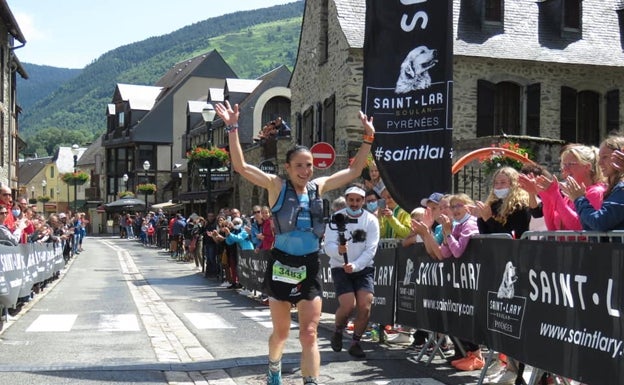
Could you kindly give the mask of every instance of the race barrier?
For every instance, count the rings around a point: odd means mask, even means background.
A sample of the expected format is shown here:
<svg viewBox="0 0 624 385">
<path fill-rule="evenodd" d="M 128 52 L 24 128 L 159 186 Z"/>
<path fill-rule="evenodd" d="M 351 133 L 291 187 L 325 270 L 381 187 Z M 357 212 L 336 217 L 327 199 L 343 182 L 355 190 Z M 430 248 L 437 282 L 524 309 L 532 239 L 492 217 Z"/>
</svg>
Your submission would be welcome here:
<svg viewBox="0 0 624 385">
<path fill-rule="evenodd" d="M 405 325 L 445 333 L 487 346 L 535 367 L 589 384 L 624 384 L 624 367 L 621 363 L 624 352 L 624 323 L 622 317 L 624 310 L 624 247 L 621 241 L 622 233 L 594 233 L 576 232 L 575 234 L 559 233 L 541 236 L 537 232 L 529 239 L 514 240 L 482 237 L 472 238 L 462 258 L 437 261 L 428 256 L 421 243 L 407 248 L 380 247 L 375 258 L 376 269 L 375 276 L 376 290 L 371 322 Z M 263 255 L 244 251 L 238 265 L 242 286 L 261 291 L 265 263 Z M 323 312 L 334 313 L 337 306 L 327 256 L 321 255 L 324 303 Z"/>
<path fill-rule="evenodd" d="M 30 296 L 33 285 L 43 282 L 51 278 L 64 268 L 65 262 L 63 257 L 61 244 L 49 243 L 40 244 L 36 243 L 24 244 L 16 246 L 10 246 L 0 245 L 0 308 L 14 308 L 19 298 Z"/>
</svg>

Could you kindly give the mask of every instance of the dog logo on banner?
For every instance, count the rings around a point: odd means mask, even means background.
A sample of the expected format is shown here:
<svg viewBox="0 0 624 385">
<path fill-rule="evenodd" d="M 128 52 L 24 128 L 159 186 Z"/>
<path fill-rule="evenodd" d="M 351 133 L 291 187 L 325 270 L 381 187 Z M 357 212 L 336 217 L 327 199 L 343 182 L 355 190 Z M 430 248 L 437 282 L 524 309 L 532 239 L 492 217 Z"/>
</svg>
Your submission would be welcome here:
<svg viewBox="0 0 624 385">
<path fill-rule="evenodd" d="M 506 265 L 501 284 L 500 284 L 497 295 L 498 298 L 505 298 L 512 299 L 514 296 L 514 285 L 518 278 L 516 274 L 516 269 L 510 260 Z"/>
<path fill-rule="evenodd" d="M 396 84 L 395 93 L 400 94 L 407 93 L 416 90 L 421 90 L 429 88 L 431 84 L 431 78 L 428 71 L 437 64 L 438 60 L 436 58 L 438 52 L 434 49 L 430 49 L 425 46 L 419 46 L 408 53 L 408 54 L 401 64 L 399 77 Z"/>
<path fill-rule="evenodd" d="M 412 275 L 415 269 L 414 268 L 414 264 L 412 260 L 411 259 L 407 259 L 406 266 L 405 275 L 403 281 L 403 285 L 405 286 L 409 285 L 412 281 Z"/>
</svg>

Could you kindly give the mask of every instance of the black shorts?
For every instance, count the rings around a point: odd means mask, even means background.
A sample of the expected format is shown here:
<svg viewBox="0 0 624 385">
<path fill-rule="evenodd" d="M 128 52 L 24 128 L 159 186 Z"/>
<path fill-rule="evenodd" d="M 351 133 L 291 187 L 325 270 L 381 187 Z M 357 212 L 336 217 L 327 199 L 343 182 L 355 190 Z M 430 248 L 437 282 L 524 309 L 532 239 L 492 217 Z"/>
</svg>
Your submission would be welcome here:
<svg viewBox="0 0 624 385">
<path fill-rule="evenodd" d="M 268 256 L 268 262 L 265 274 L 263 288 L 266 294 L 278 300 L 290 302 L 294 304 L 301 300 L 312 300 L 322 295 L 322 283 L 320 275 L 320 261 L 317 252 L 301 256 L 292 256 L 274 248 Z M 279 275 L 279 270 L 288 272 L 292 273 L 286 273 L 286 278 Z M 305 278 L 301 279 L 299 273 L 305 270 Z M 284 282 L 285 279 L 291 282 Z M 295 268 L 290 271 L 289 268 Z"/>
<path fill-rule="evenodd" d="M 331 269 L 332 277 L 333 282 L 334 282 L 336 297 L 346 293 L 355 293 L 358 291 L 366 291 L 374 294 L 374 267 L 367 267 L 360 271 L 349 274 L 341 267 Z"/>
</svg>

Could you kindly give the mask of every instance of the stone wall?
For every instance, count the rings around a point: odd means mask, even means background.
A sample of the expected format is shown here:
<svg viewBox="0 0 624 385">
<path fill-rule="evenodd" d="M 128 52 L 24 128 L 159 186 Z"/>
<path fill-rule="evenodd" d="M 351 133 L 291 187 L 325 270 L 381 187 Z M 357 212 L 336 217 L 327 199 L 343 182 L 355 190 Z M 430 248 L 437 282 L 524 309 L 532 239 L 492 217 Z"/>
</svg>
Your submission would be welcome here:
<svg viewBox="0 0 624 385">
<path fill-rule="evenodd" d="M 295 114 L 304 112 L 310 107 L 335 95 L 335 109 L 336 141 L 334 146 L 337 154 L 335 164 L 326 170 L 315 170 L 314 177 L 329 175 L 346 167 L 350 156 L 354 155 L 361 142 L 363 130 L 358 116 L 361 106 L 363 67 L 363 53 L 361 49 L 350 49 L 337 20 L 335 5 L 329 0 L 328 61 L 319 65 L 318 44 L 320 31 L 318 22 L 321 2 L 315 1 L 306 1 L 306 18 L 303 23 L 298 57 L 290 85 L 292 91 L 291 110 L 291 121 L 296 122 Z M 340 191 L 334 191 L 323 197 L 331 200 L 339 195 Z"/>
<path fill-rule="evenodd" d="M 503 81 L 511 81 L 523 86 L 535 83 L 541 83 L 540 137 L 544 138 L 559 139 L 560 115 L 560 91 L 562 86 L 567 86 L 580 90 L 590 90 L 603 95 L 609 90 L 620 89 L 620 95 L 624 89 L 624 71 L 607 67 L 511 60 L 495 59 L 495 58 L 456 56 L 454 60 L 454 102 L 453 113 L 454 141 L 472 138 L 476 137 L 477 105 L 477 80 L 481 79 L 496 83 Z M 601 125 L 599 129 L 602 137 L 606 136 L 605 119 L 601 117 Z M 624 116 L 624 103 L 620 103 L 620 117 Z M 624 119 L 620 119 L 620 131 L 624 126 Z M 600 110 L 604 116 L 604 100 Z"/>
</svg>

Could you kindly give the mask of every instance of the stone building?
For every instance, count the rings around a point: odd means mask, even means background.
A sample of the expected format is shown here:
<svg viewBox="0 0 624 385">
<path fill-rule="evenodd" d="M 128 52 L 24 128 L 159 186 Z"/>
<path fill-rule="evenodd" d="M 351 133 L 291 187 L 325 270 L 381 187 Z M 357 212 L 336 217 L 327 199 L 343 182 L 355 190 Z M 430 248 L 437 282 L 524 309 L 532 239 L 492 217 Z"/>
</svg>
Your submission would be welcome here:
<svg viewBox="0 0 624 385">
<path fill-rule="evenodd" d="M 579 142 L 597 145 L 609 132 L 621 129 L 624 110 L 620 95 L 624 77 L 624 6 L 622 2 L 595 0 L 542 0 L 453 0 L 454 86 L 453 122 L 454 126 L 454 153 L 456 158 L 471 150 L 506 140 L 514 140 L 533 150 L 539 163 L 558 171 L 558 153 L 561 143 Z M 323 0 L 306 2 L 297 61 L 290 84 L 292 95 L 292 111 L 298 142 L 308 145 L 323 140 L 334 145 L 338 154 L 336 163 L 327 173 L 343 167 L 359 145 L 361 129 L 358 115 L 361 105 L 365 11 L 365 0 Z"/>
<path fill-rule="evenodd" d="M 16 50 L 26 45 L 26 40 L 7 3 L 3 0 L 0 4 L 0 59 L 0 185 L 7 185 L 13 190 L 18 190 L 18 152 L 25 144 L 18 135 L 18 116 L 22 111 L 16 103 L 16 80 L 18 75 L 27 80 L 28 76 L 16 54 Z"/>
</svg>

